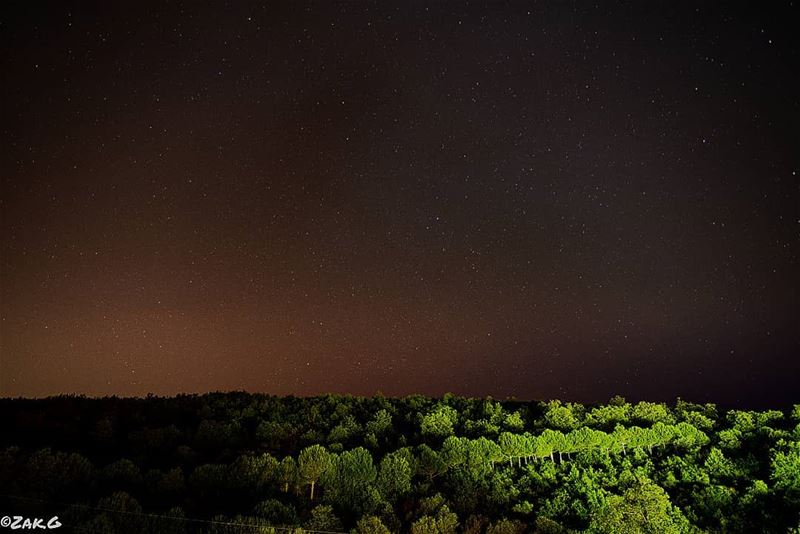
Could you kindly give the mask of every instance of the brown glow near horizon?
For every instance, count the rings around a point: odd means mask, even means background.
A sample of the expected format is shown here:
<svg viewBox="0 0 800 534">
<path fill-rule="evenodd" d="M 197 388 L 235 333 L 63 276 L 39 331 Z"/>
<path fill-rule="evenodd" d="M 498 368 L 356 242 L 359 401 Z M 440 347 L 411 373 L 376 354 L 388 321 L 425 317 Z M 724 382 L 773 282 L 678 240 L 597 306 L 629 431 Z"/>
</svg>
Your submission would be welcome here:
<svg viewBox="0 0 800 534">
<path fill-rule="evenodd" d="M 797 55 L 796 42 L 770 19 L 753 22 L 751 14 L 737 12 L 728 25 L 708 13 L 687 39 L 681 6 L 669 7 L 657 17 L 585 9 L 566 18 L 552 6 L 530 16 L 514 6 L 449 13 L 446 7 L 297 7 L 238 5 L 223 13 L 193 6 L 74 9 L 63 6 L 17 6 L 5 13 L 3 107 L 0 392 L 3 396 L 168 394 L 236 389 L 281 394 L 353 393 L 490 395 L 599 401 L 616 394 L 643 398 L 755 403 L 791 401 L 798 369 L 798 215 L 797 84 L 787 74 Z M 754 28 L 773 28 L 769 44 Z M 586 27 L 604 27 L 604 36 L 585 32 Z"/>
</svg>

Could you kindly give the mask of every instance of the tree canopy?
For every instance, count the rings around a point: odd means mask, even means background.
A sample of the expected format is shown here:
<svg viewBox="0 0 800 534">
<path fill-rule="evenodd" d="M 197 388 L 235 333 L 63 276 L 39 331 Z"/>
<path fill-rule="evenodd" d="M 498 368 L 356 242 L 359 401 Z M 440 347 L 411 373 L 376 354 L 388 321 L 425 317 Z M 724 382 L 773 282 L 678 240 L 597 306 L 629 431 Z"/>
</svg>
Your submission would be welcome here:
<svg viewBox="0 0 800 534">
<path fill-rule="evenodd" d="M 784 532 L 796 527 L 800 506 L 800 405 L 783 410 L 732 410 L 680 400 L 673 405 L 615 398 L 604 405 L 442 397 L 370 398 L 330 395 L 313 398 L 276 397 L 238 393 L 216 393 L 168 398 L 125 399 L 64 396 L 40 400 L 0 399 L 0 415 L 6 424 L 0 436 L 0 480 L 3 484 L 2 506 L 34 516 L 59 515 L 62 524 L 77 531 L 130 532 L 238 532 L 241 526 L 266 532 L 284 527 L 294 531 L 354 532 L 363 534 L 408 533 L 534 533 L 613 532 L 617 533 Z"/>
</svg>

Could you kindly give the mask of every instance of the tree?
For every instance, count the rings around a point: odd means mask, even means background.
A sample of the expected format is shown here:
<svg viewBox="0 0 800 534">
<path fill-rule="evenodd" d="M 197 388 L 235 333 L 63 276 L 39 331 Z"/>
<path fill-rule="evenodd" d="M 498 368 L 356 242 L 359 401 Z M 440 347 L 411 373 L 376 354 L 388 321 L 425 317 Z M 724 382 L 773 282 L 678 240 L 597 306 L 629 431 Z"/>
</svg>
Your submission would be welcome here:
<svg viewBox="0 0 800 534">
<path fill-rule="evenodd" d="M 563 405 L 560 401 L 555 400 L 547 403 L 546 411 L 544 418 L 546 426 L 549 428 L 561 430 L 570 430 L 576 428 L 579 424 L 578 414 L 579 406 L 572 404 Z"/>
<path fill-rule="evenodd" d="M 623 455 L 627 455 L 627 449 L 628 445 L 632 439 L 632 433 L 630 429 L 622 426 L 623 425 L 617 425 L 611 435 L 614 448 L 616 449 L 620 448 L 623 453 Z"/>
<path fill-rule="evenodd" d="M 156 532 L 166 534 L 186 534 L 186 516 L 181 507 L 173 507 L 167 511 L 164 517 L 153 517 L 144 523 L 146 527 L 144 530 L 150 532 Z"/>
<path fill-rule="evenodd" d="M 522 450 L 522 454 L 526 464 L 527 464 L 530 458 L 535 458 L 536 454 L 536 440 L 534 436 L 527 432 L 526 432 L 520 436 L 520 445 Z"/>
<path fill-rule="evenodd" d="M 388 411 L 384 409 L 382 409 L 375 413 L 374 417 L 366 424 L 366 430 L 376 436 L 381 436 L 392 428 L 392 418 Z"/>
<path fill-rule="evenodd" d="M 377 473 L 370 452 L 361 447 L 352 450 L 343 452 L 332 462 L 331 467 L 324 472 L 322 482 L 326 490 L 326 499 L 342 507 L 358 512 L 366 512 L 374 502 L 374 495 L 376 491 L 372 485 L 376 481 Z"/>
<path fill-rule="evenodd" d="M 625 406 L 627 403 L 626 399 L 623 396 L 619 395 L 614 395 L 614 396 L 610 398 L 607 404 L 610 406 L 614 406 L 618 407 L 621 406 Z"/>
<path fill-rule="evenodd" d="M 683 421 L 692 425 L 701 430 L 708 431 L 713 429 L 714 421 L 702 413 L 695 411 L 689 411 L 682 414 Z"/>
<path fill-rule="evenodd" d="M 266 486 L 274 483 L 279 471 L 279 464 L 278 460 L 268 453 L 255 456 L 247 455 L 243 455 L 238 458 L 231 467 L 231 477 L 235 485 L 244 491 L 257 494 Z"/>
<path fill-rule="evenodd" d="M 76 504 L 64 507 L 61 522 L 78 530 L 113 533 L 206 531 L 231 533 L 244 530 L 302 532 L 306 526 L 360 534 L 465 532 L 470 534 L 526 532 L 561 534 L 580 531 L 599 532 L 795 532 L 800 504 L 800 410 L 735 411 L 681 401 L 673 408 L 654 403 L 630 405 L 622 401 L 591 407 L 555 402 L 544 404 L 458 398 L 367 399 L 334 395 L 313 398 L 279 397 L 233 393 L 163 399 L 46 399 L 34 401 L 0 399 L 0 417 L 6 424 L 0 438 L 0 476 L 7 494 Z M 217 519 L 222 523 L 201 525 L 184 518 L 177 505 L 183 506 L 191 518 Z M 114 421 L 112 438 L 95 431 L 98 421 Z M 235 430 L 234 443 L 221 443 L 227 430 Z M 82 452 L 79 454 L 41 448 L 47 445 Z M 209 446 L 194 452 L 195 438 Z M 127 491 L 101 501 L 97 499 L 118 490 Z M 325 445 L 329 436 L 348 441 Z"/>
<path fill-rule="evenodd" d="M 554 460 L 553 454 L 562 443 L 564 439 L 563 433 L 549 429 L 545 429 L 536 439 L 536 456 L 541 457 L 549 456 L 552 462 Z"/>
<path fill-rule="evenodd" d="M 189 486 L 199 497 L 205 501 L 214 501 L 218 500 L 228 487 L 228 482 L 227 475 L 228 471 L 226 466 L 222 464 L 203 464 L 194 469 L 189 478 Z"/>
<path fill-rule="evenodd" d="M 270 449 L 279 450 L 283 449 L 287 440 L 289 440 L 294 430 L 290 421 L 275 421 L 271 420 L 261 422 L 256 429 L 256 437 L 262 444 Z"/>
<path fill-rule="evenodd" d="M 675 436 L 675 427 L 672 425 L 668 425 L 661 422 L 658 422 L 653 425 L 652 430 L 656 445 L 661 446 L 665 445 L 673 440 Z"/>
<path fill-rule="evenodd" d="M 394 502 L 400 497 L 410 492 L 411 488 L 412 468 L 404 454 L 396 452 L 388 454 L 381 460 L 377 480 L 377 487 L 382 496 L 389 502 Z"/>
<path fill-rule="evenodd" d="M 519 436 L 508 432 L 503 432 L 499 437 L 498 444 L 503 453 L 508 460 L 510 466 L 513 467 L 513 459 L 522 455 L 523 447 Z"/>
<path fill-rule="evenodd" d="M 503 519 L 489 526 L 486 530 L 486 534 L 522 534 L 526 532 L 525 525 L 519 521 L 506 519 Z"/>
<path fill-rule="evenodd" d="M 704 467 L 709 474 L 712 480 L 716 482 L 730 482 L 736 479 L 738 475 L 738 471 L 732 461 L 725 457 L 724 453 L 718 448 L 712 447 L 704 463 Z"/>
<path fill-rule="evenodd" d="M 454 436 L 450 436 L 443 442 L 440 455 L 447 467 L 450 468 L 463 464 L 467 461 L 468 439 Z"/>
<path fill-rule="evenodd" d="M 616 534 L 680 534 L 686 530 L 687 522 L 677 509 L 673 508 L 668 496 L 664 490 L 648 479 L 638 479 L 621 495 L 615 495 L 608 498 L 591 520 L 588 533 L 606 534 L 612 532 Z"/>
<path fill-rule="evenodd" d="M 662 403 L 640 402 L 631 407 L 631 418 L 636 422 L 647 424 L 653 424 L 659 421 L 668 424 L 674 423 L 674 418 L 666 406 Z"/>
<path fill-rule="evenodd" d="M 102 515 L 108 518 L 109 522 L 114 526 L 106 531 L 121 533 L 127 533 L 142 532 L 144 527 L 142 513 L 142 508 L 138 501 L 125 492 L 116 492 L 111 495 L 98 501 L 97 507 L 105 512 Z"/>
<path fill-rule="evenodd" d="M 516 411 L 506 416 L 503 425 L 507 430 L 514 432 L 522 432 L 524 429 L 524 421 L 519 411 Z"/>
<path fill-rule="evenodd" d="M 445 472 L 448 467 L 441 455 L 427 445 L 422 443 L 418 449 L 417 472 L 427 478 L 430 483 L 435 477 Z"/>
<path fill-rule="evenodd" d="M 443 437 L 452 435 L 454 431 L 454 426 L 457 421 L 458 415 L 454 409 L 445 405 L 439 405 L 436 409 L 422 417 L 421 424 L 421 433 L 425 435 Z"/>
<path fill-rule="evenodd" d="M 800 499 L 800 442 L 790 442 L 785 451 L 779 451 L 774 454 L 771 463 L 771 478 L 774 482 L 775 487 L 785 492 L 790 497 L 794 499 Z"/>
<path fill-rule="evenodd" d="M 310 485 L 310 500 L 314 501 L 314 491 L 316 482 L 325 471 L 330 467 L 331 461 L 331 456 L 323 446 L 315 444 L 305 448 L 301 452 L 298 458 L 298 472 L 300 477 L 303 482 Z"/>
<path fill-rule="evenodd" d="M 142 481 L 142 477 L 139 467 L 130 460 L 126 458 L 122 458 L 102 468 L 102 477 L 106 483 L 114 489 L 131 489 Z"/>
<path fill-rule="evenodd" d="M 211 420 L 203 420 L 198 427 L 195 438 L 200 447 L 210 450 L 215 450 L 233 446 L 237 443 L 240 437 L 241 431 L 238 421 L 222 422 Z"/>
<path fill-rule="evenodd" d="M 536 518 L 534 534 L 573 534 L 574 531 L 563 526 L 556 521 L 550 518 L 540 516 Z"/>
<path fill-rule="evenodd" d="M 327 439 L 328 443 L 343 443 L 358 435 L 361 431 L 361 428 L 353 416 L 348 414 L 343 417 L 340 423 L 335 426 L 330 432 Z"/>
<path fill-rule="evenodd" d="M 455 534 L 458 526 L 458 518 L 456 514 L 450 511 L 447 505 L 442 505 L 435 515 L 425 515 L 413 523 L 411 529 L 411 534 Z"/>
<path fill-rule="evenodd" d="M 55 495 L 66 493 L 85 487 L 91 483 L 96 477 L 96 470 L 91 462 L 79 454 L 54 451 L 46 448 L 37 451 L 30 455 L 25 463 L 25 473 L 31 486 L 44 494 Z"/>
<path fill-rule="evenodd" d="M 763 525 L 769 523 L 769 509 L 770 489 L 763 480 L 755 479 L 745 492 L 740 501 L 741 507 L 746 511 L 750 521 L 750 526 L 749 530 L 754 532 L 758 530 L 758 525 Z"/>
<path fill-rule="evenodd" d="M 165 499 L 170 500 L 182 494 L 185 490 L 185 481 L 182 469 L 180 467 L 176 467 L 164 473 L 163 474 L 157 484 L 157 490 L 160 496 Z"/>
<path fill-rule="evenodd" d="M 568 451 L 569 446 L 566 435 L 561 432 L 555 432 L 551 434 L 553 442 L 553 449 L 558 453 L 559 459 L 559 463 L 563 463 L 563 453 Z"/>
<path fill-rule="evenodd" d="M 310 530 L 333 531 L 340 531 L 344 529 L 340 520 L 336 515 L 330 505 L 317 505 L 311 512 L 311 518 L 304 524 L 305 528 Z"/>
<path fill-rule="evenodd" d="M 576 453 L 580 451 L 587 450 L 594 447 L 594 431 L 587 427 L 581 427 L 571 431 L 566 436 L 566 450 L 567 454 Z"/>
<path fill-rule="evenodd" d="M 360 519 L 357 523 L 355 532 L 358 534 L 391 534 L 390 530 L 384 525 L 378 517 L 374 516 L 368 516 Z"/>
<path fill-rule="evenodd" d="M 292 525 L 297 524 L 299 520 L 295 509 L 292 505 L 283 503 L 276 499 L 269 499 L 260 503 L 255 506 L 253 512 L 255 516 L 264 520 L 268 523 L 274 525 Z"/>
<path fill-rule="evenodd" d="M 495 442 L 484 437 L 467 441 L 467 457 L 466 464 L 471 476 L 475 478 L 488 473 L 493 467 L 495 463 L 503 460 L 504 456 L 500 448 Z"/>
<path fill-rule="evenodd" d="M 704 518 L 707 523 L 714 524 L 714 530 L 725 532 L 733 530 L 731 527 L 735 525 L 732 521 L 733 516 L 737 508 L 737 491 L 731 487 L 719 484 L 709 484 L 711 485 L 695 488 L 692 494 L 693 508 Z"/>
<path fill-rule="evenodd" d="M 710 441 L 707 435 L 690 424 L 685 422 L 681 422 L 674 426 L 674 435 L 673 442 L 675 446 L 689 450 L 695 450 L 705 445 Z"/>
<path fill-rule="evenodd" d="M 605 406 L 599 406 L 592 409 L 587 416 L 587 424 L 605 429 L 611 429 L 618 424 L 628 424 L 630 415 L 630 406 L 624 402 L 620 405 L 614 405 L 610 404 Z"/>
<path fill-rule="evenodd" d="M 291 456 L 287 456 L 279 463 L 277 476 L 278 480 L 282 485 L 284 492 L 288 492 L 290 487 L 296 483 L 298 475 L 297 464 L 295 460 Z"/>
</svg>

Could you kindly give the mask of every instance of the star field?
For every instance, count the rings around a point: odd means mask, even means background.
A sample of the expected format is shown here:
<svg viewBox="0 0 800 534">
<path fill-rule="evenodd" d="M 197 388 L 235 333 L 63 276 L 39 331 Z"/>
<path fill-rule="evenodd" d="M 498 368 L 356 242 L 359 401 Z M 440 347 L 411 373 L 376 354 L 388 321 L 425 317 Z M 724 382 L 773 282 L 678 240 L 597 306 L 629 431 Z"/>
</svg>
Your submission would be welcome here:
<svg viewBox="0 0 800 534">
<path fill-rule="evenodd" d="M 0 276 L 0 391 L 4 396 L 74 393 L 133 395 L 239 389 L 280 394 L 355 393 L 445 393 L 600 401 L 613 395 L 753 404 L 795 401 L 800 345 L 798 262 L 800 243 L 798 46 L 788 22 L 799 15 L 793 1 L 763 7 L 583 3 L 509 4 L 295 2 L 206 6 L 170 1 L 159 5 L 3 5 L 2 10 L 2 260 Z"/>
</svg>

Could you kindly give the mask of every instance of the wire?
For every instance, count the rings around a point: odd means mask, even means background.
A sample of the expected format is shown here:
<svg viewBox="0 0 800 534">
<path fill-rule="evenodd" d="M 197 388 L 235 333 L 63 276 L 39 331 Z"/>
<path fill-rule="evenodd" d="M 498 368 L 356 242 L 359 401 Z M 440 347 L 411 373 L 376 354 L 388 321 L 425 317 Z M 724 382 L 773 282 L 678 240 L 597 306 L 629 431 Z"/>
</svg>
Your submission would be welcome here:
<svg viewBox="0 0 800 534">
<path fill-rule="evenodd" d="M 170 516 L 143 512 L 137 512 L 118 510 L 78 503 L 70 503 L 38 498 L 29 497 L 7 494 L 0 494 L 0 497 L 4 497 L 26 501 L 41 502 L 66 506 L 83 508 L 105 512 L 172 520 L 178 520 L 186 522 L 221 525 L 239 527 L 245 527 L 253 529 L 267 528 L 271 528 L 277 531 L 282 531 L 291 532 L 300 528 L 304 533 L 319 534 L 347 534 L 346 532 L 340 531 L 316 530 L 304 528 L 300 525 L 292 526 L 252 525 L 244 523 L 211 520 L 195 518 Z"/>
</svg>

